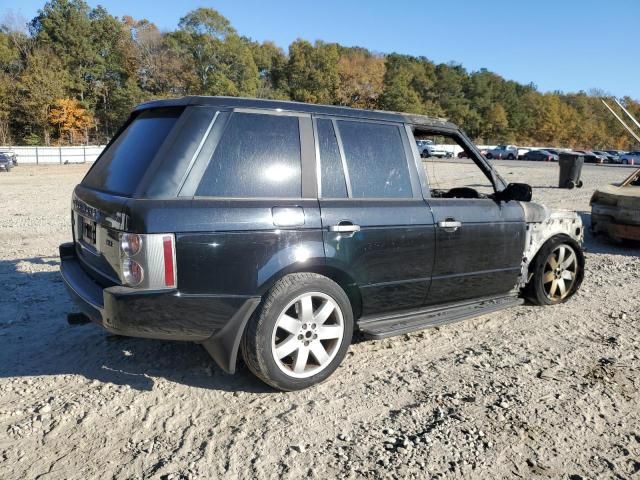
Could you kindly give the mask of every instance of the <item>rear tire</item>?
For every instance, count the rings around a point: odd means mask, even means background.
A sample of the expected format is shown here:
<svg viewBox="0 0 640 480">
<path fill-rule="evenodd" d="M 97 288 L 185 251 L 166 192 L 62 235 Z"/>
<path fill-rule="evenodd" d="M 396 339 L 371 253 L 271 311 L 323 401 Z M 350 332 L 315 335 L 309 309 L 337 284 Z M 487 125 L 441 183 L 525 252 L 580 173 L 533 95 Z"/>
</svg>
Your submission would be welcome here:
<svg viewBox="0 0 640 480">
<path fill-rule="evenodd" d="M 285 276 L 274 285 L 264 297 L 263 302 L 248 324 L 242 339 L 241 346 L 243 357 L 249 369 L 266 384 L 283 391 L 300 390 L 322 382 L 332 374 L 344 359 L 353 334 L 353 313 L 348 297 L 341 287 L 326 277 L 311 273 L 298 273 Z"/>
<path fill-rule="evenodd" d="M 581 285 L 584 275 L 584 255 L 581 248 L 573 239 L 566 235 L 558 235 L 548 240 L 541 248 L 534 259 L 529 270 L 533 275 L 531 279 L 525 288 L 525 295 L 534 305 L 550 305 L 564 303 L 572 297 Z"/>
<path fill-rule="evenodd" d="M 508 160 L 515 160 L 515 158 L 513 154 L 509 154 L 507 157 Z"/>
</svg>

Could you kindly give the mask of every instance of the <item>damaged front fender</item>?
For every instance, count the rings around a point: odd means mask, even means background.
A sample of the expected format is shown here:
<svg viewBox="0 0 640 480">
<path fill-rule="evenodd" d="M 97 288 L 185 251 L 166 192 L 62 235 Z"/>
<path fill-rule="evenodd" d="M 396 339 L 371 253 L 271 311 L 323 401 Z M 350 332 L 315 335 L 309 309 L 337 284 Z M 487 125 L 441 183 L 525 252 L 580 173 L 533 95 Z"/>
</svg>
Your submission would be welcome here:
<svg viewBox="0 0 640 480">
<path fill-rule="evenodd" d="M 584 237 L 584 228 L 581 218 L 575 211 L 560 209 L 550 209 L 543 205 L 532 202 L 521 203 L 525 214 L 526 232 L 525 250 L 523 254 L 522 269 L 518 287 L 523 288 L 530 279 L 529 266 L 542 246 L 550 239 L 558 235 L 565 235 L 576 241 L 578 245 L 582 246 Z"/>
</svg>

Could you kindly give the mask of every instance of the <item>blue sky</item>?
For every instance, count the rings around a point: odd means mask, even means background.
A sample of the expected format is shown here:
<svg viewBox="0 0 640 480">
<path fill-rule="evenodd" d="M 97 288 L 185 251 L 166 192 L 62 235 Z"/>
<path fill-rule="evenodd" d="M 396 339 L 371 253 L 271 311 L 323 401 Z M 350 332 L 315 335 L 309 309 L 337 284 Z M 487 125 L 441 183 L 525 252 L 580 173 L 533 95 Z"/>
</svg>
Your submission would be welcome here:
<svg viewBox="0 0 640 480">
<path fill-rule="evenodd" d="M 175 29 L 180 17 L 190 10 L 202 6 L 215 8 L 230 20 L 239 33 L 260 41 L 272 40 L 285 49 L 295 38 L 318 39 L 350 46 L 361 46 L 377 52 L 397 52 L 427 57 L 436 62 L 458 62 L 470 70 L 487 68 L 506 78 L 525 83 L 534 82 L 541 91 L 561 90 L 567 92 L 597 88 L 617 96 L 627 95 L 640 100 L 640 64 L 639 60 L 640 0 L 558 0 L 552 1 L 458 0 L 422 1 L 396 0 L 343 1 L 337 0 L 282 0 L 278 1 L 240 0 L 183 0 L 179 1 L 153 0 L 118 1 L 114 0 L 89 1 L 90 5 L 102 4 L 112 15 L 149 19 L 163 29 Z M 44 4 L 44 0 L 0 0 L 0 18 L 10 11 L 30 20 Z"/>
</svg>

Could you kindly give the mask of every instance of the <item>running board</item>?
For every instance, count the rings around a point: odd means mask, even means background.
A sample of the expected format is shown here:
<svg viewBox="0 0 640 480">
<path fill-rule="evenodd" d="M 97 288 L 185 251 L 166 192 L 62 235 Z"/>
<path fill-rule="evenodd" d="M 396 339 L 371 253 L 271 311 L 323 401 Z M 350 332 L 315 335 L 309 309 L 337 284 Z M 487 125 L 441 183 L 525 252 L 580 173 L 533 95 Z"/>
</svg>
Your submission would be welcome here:
<svg viewBox="0 0 640 480">
<path fill-rule="evenodd" d="M 433 307 L 386 316 L 363 318 L 358 324 L 359 329 L 364 333 L 365 337 L 373 339 L 379 339 L 412 332 L 426 328 L 438 326 L 471 318 L 522 304 L 524 300 L 520 298 L 511 296 L 502 296 L 451 304 L 445 306 Z"/>
</svg>

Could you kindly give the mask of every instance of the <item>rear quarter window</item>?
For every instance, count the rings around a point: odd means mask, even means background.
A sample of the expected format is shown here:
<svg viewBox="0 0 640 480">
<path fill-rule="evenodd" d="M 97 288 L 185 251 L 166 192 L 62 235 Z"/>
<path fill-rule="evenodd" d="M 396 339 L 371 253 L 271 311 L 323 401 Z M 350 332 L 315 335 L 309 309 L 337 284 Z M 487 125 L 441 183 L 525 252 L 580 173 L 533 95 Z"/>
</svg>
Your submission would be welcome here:
<svg viewBox="0 0 640 480">
<path fill-rule="evenodd" d="M 235 112 L 231 117 L 204 173 L 196 191 L 196 196 L 243 198 L 269 197 L 274 198 L 298 198 L 302 197 L 301 184 L 301 155 L 298 116 L 243 113 Z"/>
<path fill-rule="evenodd" d="M 126 196 L 132 195 L 155 157 L 158 153 L 182 112 L 183 108 L 167 108 L 146 110 L 139 113 L 108 147 L 103 153 L 85 177 L 82 184 L 90 188 Z"/>
</svg>

